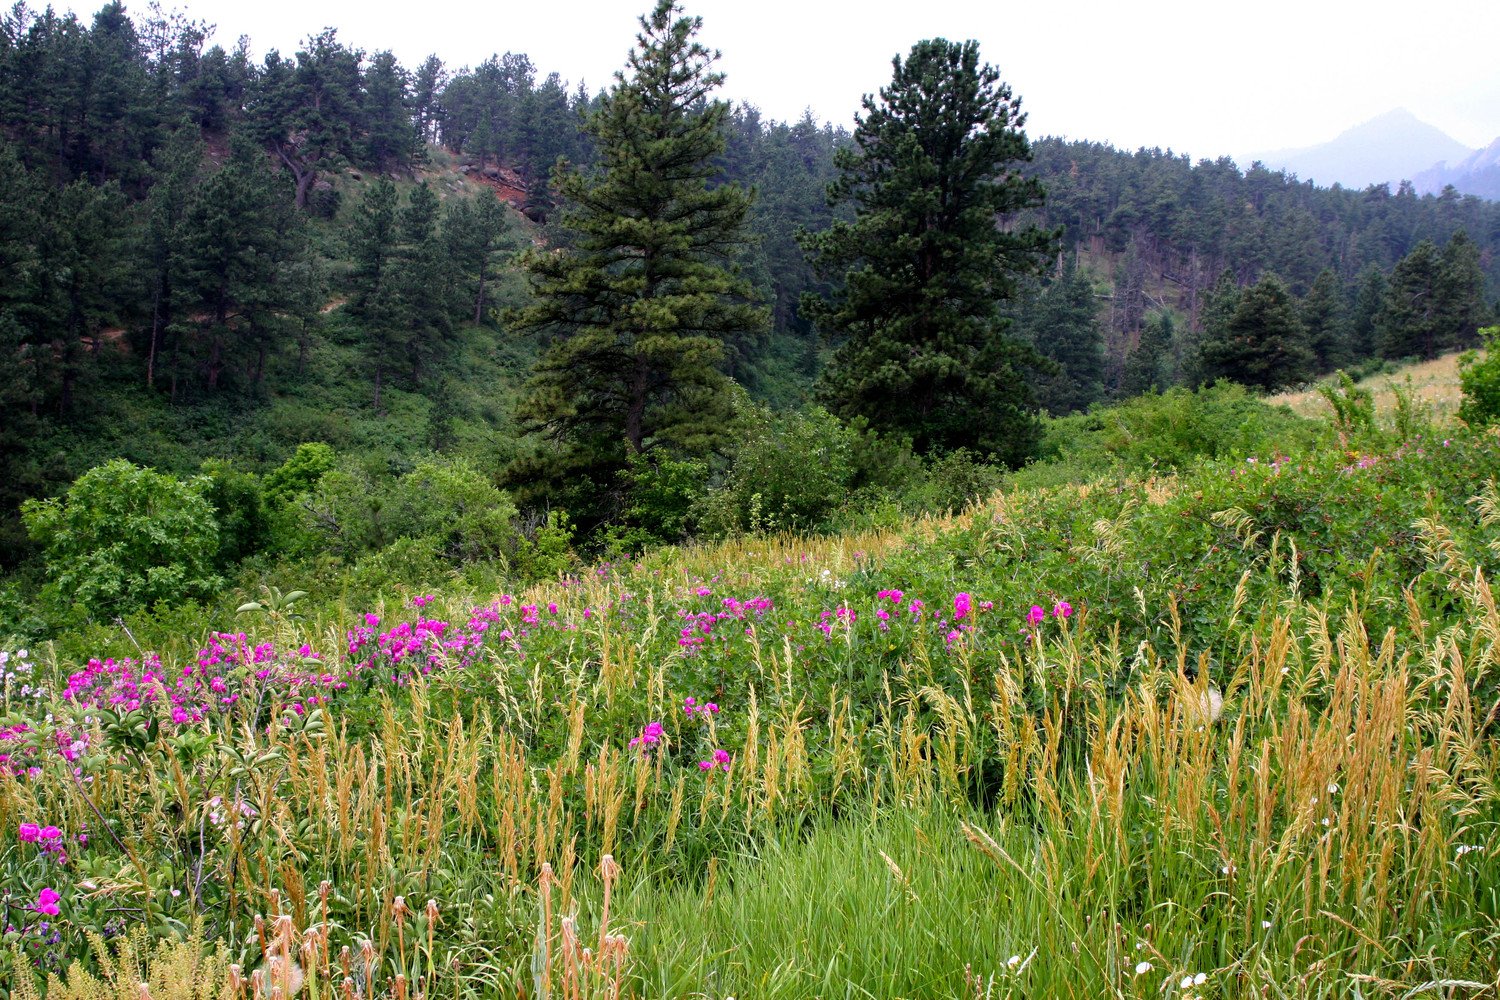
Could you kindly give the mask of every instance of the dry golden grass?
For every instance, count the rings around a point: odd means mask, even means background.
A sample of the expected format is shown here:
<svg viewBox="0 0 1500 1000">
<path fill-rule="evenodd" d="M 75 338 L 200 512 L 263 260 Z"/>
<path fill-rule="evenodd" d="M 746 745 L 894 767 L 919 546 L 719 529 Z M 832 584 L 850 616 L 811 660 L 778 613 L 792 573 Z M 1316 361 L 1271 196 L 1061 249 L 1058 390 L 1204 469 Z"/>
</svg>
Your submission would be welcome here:
<svg viewBox="0 0 1500 1000">
<path fill-rule="evenodd" d="M 1395 372 L 1376 375 L 1359 382 L 1361 387 L 1370 389 L 1374 395 L 1377 417 L 1386 416 L 1394 410 L 1396 398 L 1395 388 L 1405 389 L 1408 376 L 1414 396 L 1432 406 L 1432 417 L 1439 419 L 1451 418 L 1456 414 L 1461 400 L 1458 372 L 1459 353 L 1455 352 L 1432 360 L 1405 367 Z M 1286 392 L 1269 397 L 1266 401 L 1272 405 L 1286 405 L 1301 417 L 1321 418 L 1329 416 L 1329 408 L 1315 387 L 1309 387 L 1298 391 Z"/>
</svg>

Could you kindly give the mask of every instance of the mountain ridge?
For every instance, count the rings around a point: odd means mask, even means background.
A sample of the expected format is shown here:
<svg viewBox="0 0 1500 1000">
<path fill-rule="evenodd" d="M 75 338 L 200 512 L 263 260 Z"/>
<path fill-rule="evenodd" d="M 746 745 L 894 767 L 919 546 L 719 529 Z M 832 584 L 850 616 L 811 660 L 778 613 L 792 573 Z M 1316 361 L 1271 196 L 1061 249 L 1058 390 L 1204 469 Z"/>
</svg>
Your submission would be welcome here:
<svg viewBox="0 0 1500 1000">
<path fill-rule="evenodd" d="M 1285 170 L 1321 186 L 1339 185 L 1348 188 L 1362 189 L 1373 184 L 1395 184 L 1431 170 L 1437 164 L 1462 161 L 1477 153 L 1437 128 L 1423 121 L 1404 108 L 1397 108 L 1345 130 L 1331 140 L 1310 146 L 1269 151 L 1253 157 L 1269 168 Z"/>
</svg>

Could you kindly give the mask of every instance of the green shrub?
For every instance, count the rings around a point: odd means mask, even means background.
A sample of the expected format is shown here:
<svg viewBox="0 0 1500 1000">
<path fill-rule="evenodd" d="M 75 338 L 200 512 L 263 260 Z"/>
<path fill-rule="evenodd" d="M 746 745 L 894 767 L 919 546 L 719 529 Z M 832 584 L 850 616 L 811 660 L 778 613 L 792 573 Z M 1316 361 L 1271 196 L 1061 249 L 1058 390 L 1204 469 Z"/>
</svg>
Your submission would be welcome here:
<svg viewBox="0 0 1500 1000">
<path fill-rule="evenodd" d="M 213 508 L 218 528 L 218 548 L 215 560 L 216 566 L 222 571 L 267 548 L 271 541 L 271 522 L 266 508 L 261 480 L 253 474 L 234 468 L 231 462 L 219 459 L 206 459 L 201 467 L 204 479 L 203 494 Z"/>
<path fill-rule="evenodd" d="M 705 533 L 713 536 L 780 531 L 805 531 L 821 529 L 846 502 L 856 471 L 854 453 L 857 435 L 824 409 L 814 408 L 808 411 L 774 415 L 759 409 L 742 414 L 745 432 L 733 454 L 730 470 L 721 486 L 705 494 L 693 511 Z"/>
<path fill-rule="evenodd" d="M 376 477 L 366 469 L 347 463 L 322 475 L 313 490 L 300 501 L 301 524 L 310 545 L 350 557 L 384 549 L 400 538 L 427 539 L 439 555 L 456 562 L 502 559 L 515 543 L 515 508 L 508 495 L 495 487 L 466 460 L 433 457 L 419 460 L 410 472 L 396 479 Z"/>
<path fill-rule="evenodd" d="M 1088 413 L 1049 421 L 1043 450 L 1052 461 L 1037 464 L 1015 477 L 1029 486 L 1054 484 L 1058 462 L 1071 467 L 1063 480 L 1083 478 L 1121 466 L 1134 472 L 1153 468 L 1187 470 L 1207 459 L 1301 450 L 1316 441 L 1319 425 L 1296 416 L 1287 408 L 1270 407 L 1236 384 L 1223 381 L 1194 391 L 1179 386 L 1161 394 L 1150 393 L 1115 404 L 1097 406 Z"/>
<path fill-rule="evenodd" d="M 303 494 L 311 492 L 325 474 L 333 470 L 336 463 L 336 456 L 333 448 L 323 443 L 303 443 L 298 446 L 295 453 L 281 466 L 266 475 L 263 482 L 264 495 L 267 503 L 286 503 Z"/>
<path fill-rule="evenodd" d="M 961 448 L 946 455 L 930 460 L 925 476 L 909 494 L 908 507 L 915 511 L 941 512 L 951 510 L 961 510 L 970 503 L 987 497 L 999 488 L 1004 476 L 1003 470 L 985 462 L 976 454 Z"/>
<path fill-rule="evenodd" d="M 628 466 L 621 474 L 626 493 L 623 513 L 625 523 L 613 532 L 612 544 L 616 550 L 628 552 L 639 551 L 649 546 L 679 542 L 686 538 L 692 527 L 694 506 L 701 497 L 708 474 L 707 464 L 698 460 L 677 460 L 632 454 L 628 458 Z"/>
<path fill-rule="evenodd" d="M 469 562 L 502 559 L 514 541 L 516 509 L 509 496 L 497 488 L 465 459 L 434 457 L 418 461 L 413 470 L 399 479 L 392 488 L 386 530 L 400 537 L 432 539 L 441 555 L 452 561 Z"/>
<path fill-rule="evenodd" d="M 58 595 L 95 613 L 110 613 L 160 601 L 172 602 L 211 594 L 223 584 L 212 568 L 219 551 L 219 532 L 212 505 L 204 495 L 208 482 L 185 483 L 174 477 L 118 459 L 90 470 L 76 481 L 62 499 L 27 500 L 21 512 L 30 535 L 43 546 L 47 577 Z"/>
<path fill-rule="evenodd" d="M 1495 349 L 1500 337 L 1500 327 L 1491 327 L 1479 332 L 1485 337 L 1485 354 L 1482 359 L 1476 351 L 1466 351 L 1459 359 L 1461 389 L 1463 397 L 1458 416 L 1473 427 L 1495 423 L 1500 417 L 1500 352 Z"/>
</svg>

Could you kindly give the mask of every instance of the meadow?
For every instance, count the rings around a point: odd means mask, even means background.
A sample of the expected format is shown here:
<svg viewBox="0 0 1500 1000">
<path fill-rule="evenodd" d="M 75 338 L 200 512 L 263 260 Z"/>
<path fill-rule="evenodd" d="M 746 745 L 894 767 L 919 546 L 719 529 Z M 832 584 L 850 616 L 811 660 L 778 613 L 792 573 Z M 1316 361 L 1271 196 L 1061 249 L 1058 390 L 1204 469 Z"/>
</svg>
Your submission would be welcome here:
<svg viewBox="0 0 1500 1000">
<path fill-rule="evenodd" d="M 1500 613 L 1489 583 L 1500 555 L 1500 439 L 1489 433 L 1429 425 L 1418 435 L 1380 427 L 1299 450 L 1212 458 L 1171 474 L 1128 471 L 1038 488 L 1021 478 L 965 510 L 824 536 L 746 536 L 595 565 L 507 594 L 450 585 L 371 601 L 267 587 L 220 609 L 162 607 L 4 653 L 4 724 L 0 731 L 0 993 L 18 998 L 479 997 L 1481 997 L 1499 989 Z"/>
</svg>

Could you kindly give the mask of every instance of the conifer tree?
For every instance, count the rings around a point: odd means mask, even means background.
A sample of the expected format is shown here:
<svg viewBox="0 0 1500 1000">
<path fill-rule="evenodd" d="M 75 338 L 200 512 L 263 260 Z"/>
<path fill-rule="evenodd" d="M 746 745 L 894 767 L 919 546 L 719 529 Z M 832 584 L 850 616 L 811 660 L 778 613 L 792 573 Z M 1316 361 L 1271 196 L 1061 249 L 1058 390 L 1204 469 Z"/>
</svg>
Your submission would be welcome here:
<svg viewBox="0 0 1500 1000">
<path fill-rule="evenodd" d="M 1330 372 L 1350 361 L 1341 287 L 1332 269 L 1325 268 L 1317 276 L 1301 304 L 1301 318 L 1307 336 L 1308 344 L 1314 355 L 1314 368 L 1317 373 Z"/>
<path fill-rule="evenodd" d="M 1313 357 L 1293 297 L 1278 278 L 1268 276 L 1239 294 L 1237 304 L 1220 337 L 1204 340 L 1201 349 L 1205 375 L 1211 379 L 1226 378 L 1250 387 L 1271 391 L 1302 381 L 1312 374 Z"/>
<path fill-rule="evenodd" d="M 1032 453 L 1038 436 L 1032 396 L 1022 372 L 1047 365 L 1030 346 L 1008 335 L 998 305 L 1016 294 L 1016 276 L 1038 270 L 1055 236 L 1031 226 L 1007 229 L 998 225 L 1001 217 L 1042 204 L 1042 186 L 1011 169 L 1031 158 L 1018 102 L 992 66 L 980 63 L 977 43 L 929 39 L 916 44 L 906 59 L 894 58 L 892 83 L 864 101 L 851 148 L 840 150 L 836 163 L 842 174 L 829 189 L 831 201 L 853 205 L 855 218 L 804 238 L 804 248 L 823 277 L 843 277 L 845 286 L 829 300 L 805 295 L 804 309 L 825 336 L 842 342 L 819 385 L 819 397 L 840 417 L 864 416 L 878 430 L 910 436 L 921 451 L 972 448 L 1016 465 Z"/>
<path fill-rule="evenodd" d="M 1378 316 L 1388 287 L 1386 276 L 1377 265 L 1371 264 L 1361 273 L 1351 307 L 1349 321 L 1349 348 L 1355 360 L 1363 360 L 1374 356 L 1379 346 Z"/>
<path fill-rule="evenodd" d="M 1169 370 L 1171 366 L 1171 349 L 1174 336 L 1174 325 L 1169 314 L 1164 312 L 1149 321 L 1143 326 L 1137 347 L 1127 356 L 1121 379 L 1121 395 L 1128 397 L 1142 395 L 1151 391 L 1161 391 L 1174 385 Z"/>
<path fill-rule="evenodd" d="M 1423 240 L 1394 266 L 1376 321 L 1379 332 L 1380 354 L 1391 359 L 1414 356 L 1431 359 L 1447 346 L 1441 298 L 1441 264 L 1437 247 L 1429 240 Z"/>
<path fill-rule="evenodd" d="M 1059 367 L 1056 374 L 1042 373 L 1035 377 L 1034 387 L 1038 404 L 1055 416 L 1083 410 L 1103 396 L 1104 368 L 1104 340 L 1098 321 L 1097 306 L 1091 281 L 1069 263 L 1060 276 L 1050 282 L 1024 312 L 1024 332 L 1042 355 Z"/>
<path fill-rule="evenodd" d="M 764 326 L 767 312 L 746 303 L 752 289 L 725 262 L 745 240 L 744 225 L 752 196 L 735 183 L 709 187 L 726 144 L 723 128 L 729 105 L 709 97 L 723 80 L 711 67 L 718 57 L 695 39 L 702 19 L 683 17 L 673 0 L 661 0 L 647 17 L 626 66 L 585 126 L 597 145 L 598 163 L 586 173 L 563 165 L 555 174 L 556 187 L 570 205 L 562 219 L 572 244 L 559 249 L 531 250 L 520 257 L 534 296 L 533 304 L 508 316 L 513 328 L 549 333 L 554 338 L 528 386 L 519 412 L 525 424 L 558 443 L 561 468 L 591 468 L 600 483 L 624 465 L 627 453 L 705 452 L 725 437 L 731 384 L 718 369 L 724 338 Z"/>
</svg>

